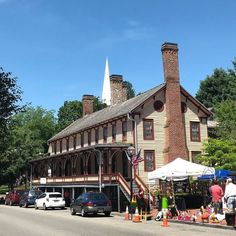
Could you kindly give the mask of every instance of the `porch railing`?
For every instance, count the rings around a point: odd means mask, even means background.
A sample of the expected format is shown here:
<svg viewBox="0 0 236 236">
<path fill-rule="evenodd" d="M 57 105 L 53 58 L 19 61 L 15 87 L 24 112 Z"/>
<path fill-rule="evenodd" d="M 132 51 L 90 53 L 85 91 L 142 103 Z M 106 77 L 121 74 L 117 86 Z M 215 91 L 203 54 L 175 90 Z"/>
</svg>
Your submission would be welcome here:
<svg viewBox="0 0 236 236">
<path fill-rule="evenodd" d="M 149 193 L 149 196 L 151 203 L 154 203 L 154 197 L 153 193 L 151 193 L 149 188 L 147 186 L 137 174 L 135 174 L 135 180 L 136 184 L 140 186 L 144 192 Z"/>
</svg>

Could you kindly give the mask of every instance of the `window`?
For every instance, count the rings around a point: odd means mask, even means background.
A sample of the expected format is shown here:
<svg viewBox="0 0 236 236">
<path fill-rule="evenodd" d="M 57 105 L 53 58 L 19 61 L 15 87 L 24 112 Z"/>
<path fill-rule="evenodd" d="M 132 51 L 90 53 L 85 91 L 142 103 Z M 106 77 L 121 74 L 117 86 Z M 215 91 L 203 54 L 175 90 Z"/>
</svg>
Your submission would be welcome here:
<svg viewBox="0 0 236 236">
<path fill-rule="evenodd" d="M 88 131 L 88 144 L 90 147 L 91 143 L 91 131 Z"/>
<path fill-rule="evenodd" d="M 112 124 L 112 142 L 116 142 L 116 124 Z"/>
<path fill-rule="evenodd" d="M 95 129 L 95 143 L 98 144 L 99 138 L 99 129 L 97 129 L 99 128 Z"/>
<path fill-rule="evenodd" d="M 85 146 L 84 145 L 84 133 L 81 133 L 81 147 Z"/>
<path fill-rule="evenodd" d="M 60 140 L 60 153 L 62 153 L 62 140 Z"/>
<path fill-rule="evenodd" d="M 127 121 L 123 121 L 122 124 L 122 141 L 127 141 Z"/>
<path fill-rule="evenodd" d="M 54 154 L 57 154 L 57 141 L 53 143 L 54 149 Z"/>
<path fill-rule="evenodd" d="M 190 122 L 190 131 L 191 141 L 200 141 L 200 123 L 198 122 Z"/>
<path fill-rule="evenodd" d="M 155 159 L 154 150 L 145 150 L 144 153 L 144 170 L 148 172 L 151 171 L 153 171 L 155 168 Z"/>
<path fill-rule="evenodd" d="M 76 149 L 76 144 L 77 140 L 76 136 L 77 135 L 73 136 L 73 148 Z"/>
<path fill-rule="evenodd" d="M 66 150 L 69 151 L 69 138 L 66 138 Z"/>
<path fill-rule="evenodd" d="M 146 140 L 153 140 L 154 138 L 154 133 L 153 124 L 153 120 L 143 120 L 143 139 Z"/>
<path fill-rule="evenodd" d="M 156 101 L 155 101 L 153 105 L 154 109 L 158 112 L 162 112 L 164 109 L 164 105 L 162 101 L 158 100 Z"/>
<path fill-rule="evenodd" d="M 108 131 L 108 127 L 106 126 L 104 127 L 103 128 L 103 139 L 104 143 L 107 143 Z"/>
</svg>

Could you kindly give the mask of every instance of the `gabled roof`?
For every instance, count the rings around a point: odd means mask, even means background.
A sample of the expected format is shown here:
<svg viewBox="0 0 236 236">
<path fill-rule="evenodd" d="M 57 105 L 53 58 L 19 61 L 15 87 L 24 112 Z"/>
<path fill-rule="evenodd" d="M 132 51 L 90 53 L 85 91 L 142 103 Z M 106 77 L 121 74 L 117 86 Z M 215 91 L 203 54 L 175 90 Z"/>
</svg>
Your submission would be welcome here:
<svg viewBox="0 0 236 236">
<path fill-rule="evenodd" d="M 122 103 L 114 105 L 109 106 L 103 109 L 93 113 L 85 116 L 75 121 L 67 127 L 48 140 L 48 142 L 63 138 L 76 133 L 82 131 L 91 127 L 97 126 L 99 124 L 105 123 L 110 120 L 116 119 L 120 117 L 126 116 L 128 113 L 132 113 L 136 108 L 144 104 L 147 100 L 158 92 L 165 88 L 166 83 L 162 83 L 164 84 L 159 85 L 141 94 Z M 208 116 L 213 114 L 202 104 L 198 100 L 192 96 L 181 86 L 181 92 L 189 99 L 200 109 Z"/>
<path fill-rule="evenodd" d="M 75 121 L 67 127 L 48 140 L 50 142 L 67 136 L 83 130 L 96 125 L 99 124 L 104 123 L 109 120 L 124 116 L 125 115 L 132 112 L 134 109 L 143 104 L 146 100 L 165 87 L 165 84 L 162 84 L 149 90 L 120 104 L 114 105 L 109 106 L 103 109 L 93 113 L 85 116 Z"/>
</svg>

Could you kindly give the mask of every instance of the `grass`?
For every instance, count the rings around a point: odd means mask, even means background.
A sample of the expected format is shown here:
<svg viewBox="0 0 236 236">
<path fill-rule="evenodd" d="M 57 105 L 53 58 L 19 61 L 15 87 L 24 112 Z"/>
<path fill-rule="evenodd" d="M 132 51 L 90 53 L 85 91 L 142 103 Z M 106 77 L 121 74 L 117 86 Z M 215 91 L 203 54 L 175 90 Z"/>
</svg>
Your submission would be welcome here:
<svg viewBox="0 0 236 236">
<path fill-rule="evenodd" d="M 1 185 L 0 188 L 0 194 L 4 194 L 9 191 L 9 187 L 6 185 Z"/>
</svg>

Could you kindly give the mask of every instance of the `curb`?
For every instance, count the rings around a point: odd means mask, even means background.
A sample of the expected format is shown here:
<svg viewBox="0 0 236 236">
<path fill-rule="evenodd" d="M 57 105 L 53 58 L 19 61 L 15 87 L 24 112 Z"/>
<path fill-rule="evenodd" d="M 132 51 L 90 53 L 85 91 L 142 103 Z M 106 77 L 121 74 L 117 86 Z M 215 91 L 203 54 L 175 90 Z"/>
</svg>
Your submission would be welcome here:
<svg viewBox="0 0 236 236">
<path fill-rule="evenodd" d="M 208 224 L 199 222 L 198 224 L 198 222 L 184 221 L 180 221 L 169 219 L 168 218 L 168 222 L 173 223 L 180 224 L 195 225 L 193 226 L 206 227 L 219 229 L 236 230 L 236 227 L 234 226 L 221 225 L 213 224 Z M 112 214 L 110 215 L 124 217 L 124 213 L 116 212 L 112 212 Z M 153 217 L 151 220 L 151 221 L 155 221 Z"/>
<path fill-rule="evenodd" d="M 198 226 L 203 227 L 215 228 L 220 229 L 235 230 L 236 230 L 236 227 L 234 226 L 221 225 L 211 224 L 200 223 L 196 222 L 180 221 L 168 219 L 169 222 L 179 224 L 185 224 Z"/>
</svg>

